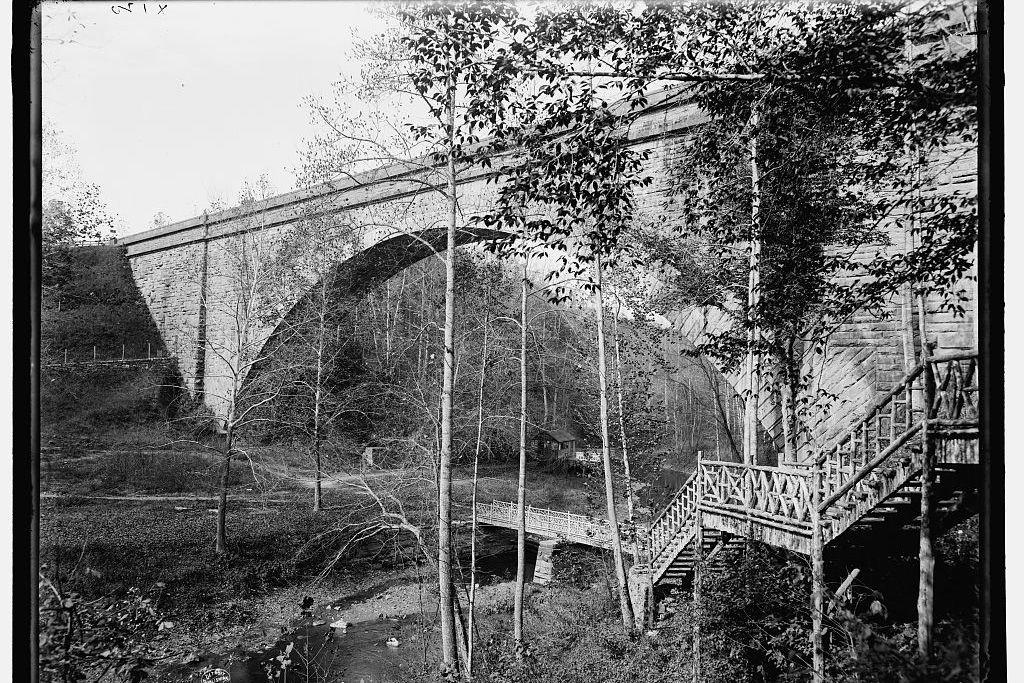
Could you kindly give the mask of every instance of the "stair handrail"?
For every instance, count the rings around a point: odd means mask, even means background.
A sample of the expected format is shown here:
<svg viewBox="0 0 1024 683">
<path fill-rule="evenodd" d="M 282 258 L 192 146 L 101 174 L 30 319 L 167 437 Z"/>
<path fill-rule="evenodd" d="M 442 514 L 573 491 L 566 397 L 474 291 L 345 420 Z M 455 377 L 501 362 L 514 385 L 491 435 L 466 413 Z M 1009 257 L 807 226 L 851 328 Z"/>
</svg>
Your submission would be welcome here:
<svg viewBox="0 0 1024 683">
<path fill-rule="evenodd" d="M 913 367 L 896 385 L 868 407 L 862 418 L 836 436 L 831 444 L 823 449 L 813 464 L 819 465 L 823 464 L 830 453 L 859 430 L 867 422 L 874 418 L 880 410 L 890 403 L 895 397 L 909 389 L 913 389 L 912 385 L 921 375 L 929 365 L 965 360 L 969 360 L 978 356 L 977 350 L 967 350 L 933 355 L 923 360 Z"/>
<path fill-rule="evenodd" d="M 819 468 L 831 457 L 838 454 L 843 446 L 854 439 L 857 433 L 878 416 L 879 412 L 901 393 L 907 393 L 906 418 L 907 423 L 903 432 L 895 436 L 892 442 L 863 464 L 833 492 L 827 495 L 819 506 L 819 511 L 824 512 L 838 501 L 882 463 L 902 448 L 916 435 L 923 430 L 925 423 L 934 423 L 937 404 L 934 366 L 976 359 L 978 355 L 975 349 L 934 355 L 926 358 L 916 365 L 898 384 L 872 405 L 863 417 L 843 432 L 842 436 L 831 446 L 823 451 L 812 463 Z M 920 420 L 915 420 L 912 400 L 913 383 L 926 372 L 925 393 Z M 966 391 L 966 387 L 961 387 L 961 391 Z M 947 382 L 951 375 L 947 373 Z"/>
<path fill-rule="evenodd" d="M 697 471 L 697 466 L 694 469 L 683 484 L 675 493 L 666 505 L 664 505 L 659 513 L 652 517 L 651 528 L 655 524 L 657 520 L 664 516 L 676 501 L 681 492 L 696 481 Z"/>
<path fill-rule="evenodd" d="M 819 512 L 824 512 L 841 498 L 866 477 L 879 465 L 900 449 L 923 428 L 924 420 L 915 424 L 888 447 L 861 468 L 855 474 L 833 493 L 823 500 L 819 507 Z"/>
<path fill-rule="evenodd" d="M 688 505 L 690 498 L 695 498 L 695 492 L 698 473 L 697 467 L 659 514 L 652 521 L 647 532 L 648 552 L 652 562 L 669 546 L 680 530 L 686 526 L 685 521 L 694 515 L 698 500 L 692 505 Z M 679 527 L 672 529 L 670 511 L 677 506 L 682 506 Z M 666 527 L 671 533 L 658 534 L 658 526 Z M 693 496 L 687 496 L 687 492 L 693 490 Z"/>
</svg>

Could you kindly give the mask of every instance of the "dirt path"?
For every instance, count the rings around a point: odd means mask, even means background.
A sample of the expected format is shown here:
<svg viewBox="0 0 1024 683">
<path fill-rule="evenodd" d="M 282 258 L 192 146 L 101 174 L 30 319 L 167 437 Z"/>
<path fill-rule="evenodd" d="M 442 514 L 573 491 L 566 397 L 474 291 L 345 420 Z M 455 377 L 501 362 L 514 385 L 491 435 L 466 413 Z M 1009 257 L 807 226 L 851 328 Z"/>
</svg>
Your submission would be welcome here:
<svg viewBox="0 0 1024 683">
<path fill-rule="evenodd" d="M 95 495 L 64 492 L 51 492 L 40 492 L 40 498 L 59 499 L 80 499 L 143 502 L 181 501 L 202 502 L 215 502 L 219 500 L 218 496 L 172 495 L 157 494 L 131 495 Z M 294 498 L 286 499 L 274 499 L 251 496 L 242 496 L 232 492 L 230 498 L 232 503 L 241 502 L 280 504 L 292 504 L 296 502 Z"/>
</svg>

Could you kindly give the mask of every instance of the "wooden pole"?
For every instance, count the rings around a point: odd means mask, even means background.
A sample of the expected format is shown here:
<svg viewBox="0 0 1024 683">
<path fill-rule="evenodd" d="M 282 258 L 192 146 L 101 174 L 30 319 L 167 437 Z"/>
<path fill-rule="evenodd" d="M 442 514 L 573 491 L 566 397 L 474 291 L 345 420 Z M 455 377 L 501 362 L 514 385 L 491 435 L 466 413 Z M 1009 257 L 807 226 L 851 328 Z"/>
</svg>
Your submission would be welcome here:
<svg viewBox="0 0 1024 683">
<path fill-rule="evenodd" d="M 746 365 L 748 385 L 748 394 L 744 409 L 743 462 L 748 465 L 756 465 L 758 460 L 758 415 L 760 404 L 760 369 L 761 361 L 759 353 L 760 331 L 758 316 L 760 293 L 760 263 L 761 247 L 760 224 L 760 175 L 758 163 L 758 134 L 759 116 L 755 107 L 750 116 L 750 140 L 749 144 L 751 179 L 751 227 L 749 245 L 747 322 L 749 327 L 748 331 Z"/>
<path fill-rule="evenodd" d="M 67 364 L 68 352 L 68 351 L 66 348 L 64 351 L 64 364 Z"/>
<path fill-rule="evenodd" d="M 147 342 L 147 359 L 151 358 L 151 342 Z"/>
<path fill-rule="evenodd" d="M 122 351 L 121 360 L 125 360 L 125 346 L 126 345 L 122 344 Z"/>
<path fill-rule="evenodd" d="M 701 451 L 697 452 L 697 465 L 696 492 L 697 502 L 695 514 L 695 529 L 693 559 L 694 574 L 693 579 L 693 662 L 692 667 L 693 683 L 701 683 L 701 621 L 703 617 L 702 602 L 703 556 L 703 525 L 701 505 L 703 490 L 701 472 Z"/>
<path fill-rule="evenodd" d="M 93 351 L 93 360 L 95 361 L 97 358 L 97 348 L 94 344 Z"/>
<path fill-rule="evenodd" d="M 837 603 L 842 600 L 845 594 L 849 589 L 853 582 L 859 574 L 859 568 L 854 568 L 848 576 L 836 591 L 835 596 Z"/>
<path fill-rule="evenodd" d="M 932 542 L 932 495 L 934 479 L 934 447 L 927 420 L 935 393 L 935 380 L 931 364 L 927 364 L 925 371 L 925 394 L 924 419 L 922 427 L 923 453 L 921 475 L 920 539 L 919 552 L 919 593 L 917 606 L 918 610 L 918 653 L 922 661 L 927 662 L 931 655 L 933 634 L 934 598 L 934 558 Z"/>
<path fill-rule="evenodd" d="M 824 683 L 824 656 L 822 630 L 824 583 L 823 539 L 820 510 L 822 481 L 821 464 L 815 461 L 812 469 L 811 540 L 812 583 L 811 604 L 812 629 L 811 634 L 812 656 L 812 683 Z"/>
</svg>

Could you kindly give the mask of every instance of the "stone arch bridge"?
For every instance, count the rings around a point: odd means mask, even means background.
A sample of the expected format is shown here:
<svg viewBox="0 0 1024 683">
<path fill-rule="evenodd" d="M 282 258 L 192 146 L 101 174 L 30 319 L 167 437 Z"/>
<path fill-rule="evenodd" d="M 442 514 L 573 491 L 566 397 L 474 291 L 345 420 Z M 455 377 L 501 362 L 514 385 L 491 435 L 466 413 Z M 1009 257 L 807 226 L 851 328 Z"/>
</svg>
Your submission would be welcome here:
<svg viewBox="0 0 1024 683">
<path fill-rule="evenodd" d="M 231 357 L 238 349 L 237 262 L 241 254 L 286 236 L 305 220 L 327 218 L 341 251 L 332 268 L 343 270 L 354 293 L 384 282 L 404 268 L 444 248 L 446 207 L 439 189 L 444 182 L 429 164 L 411 162 L 391 165 L 334 182 L 171 224 L 123 238 L 135 279 L 170 354 L 179 359 L 179 369 L 189 389 L 200 393 L 216 414 L 225 414 L 227 392 L 232 380 Z M 894 315 L 887 319 L 859 315 L 837 332 L 818 374 L 822 388 L 838 397 L 843 410 L 836 410 L 815 430 L 823 437 L 840 432 L 847 415 L 854 415 L 898 381 L 904 372 L 899 333 L 899 307 L 894 303 Z M 632 122 L 627 134 L 631 145 L 649 152 L 647 172 L 654 180 L 637 199 L 639 211 L 671 223 L 674 213 L 669 200 L 672 168 L 687 137 L 698 133 L 703 116 L 693 103 L 655 104 Z M 496 185 L 486 182 L 509 160 L 498 159 L 491 168 L 468 167 L 459 171 L 460 201 L 463 218 L 485 212 L 492 204 Z M 929 334 L 943 351 L 973 347 L 973 312 L 958 320 L 931 303 L 928 313 Z M 670 313 L 677 345 L 685 346 L 724 322 L 724 314 L 716 309 L 696 309 Z M 781 414 L 776 400 L 765 396 L 759 410 L 764 429 L 774 439 L 781 437 Z M 940 182 L 958 187 L 975 183 L 972 163 L 952 168 Z M 459 245 L 493 239 L 496 233 L 481 229 L 461 229 Z M 276 318 L 264 321 L 255 336 L 267 339 L 288 311 L 280 310 Z M 726 378 L 737 388 L 745 385 L 742 374 Z"/>
</svg>

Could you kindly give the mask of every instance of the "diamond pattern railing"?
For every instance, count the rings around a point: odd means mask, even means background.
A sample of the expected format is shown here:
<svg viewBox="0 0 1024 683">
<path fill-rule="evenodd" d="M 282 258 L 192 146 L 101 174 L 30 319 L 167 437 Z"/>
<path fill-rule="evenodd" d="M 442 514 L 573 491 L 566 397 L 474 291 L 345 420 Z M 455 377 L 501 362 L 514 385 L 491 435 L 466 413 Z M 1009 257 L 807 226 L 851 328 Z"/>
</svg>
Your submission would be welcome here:
<svg viewBox="0 0 1024 683">
<path fill-rule="evenodd" d="M 699 470 L 704 493 L 701 503 L 703 507 L 732 510 L 768 520 L 775 520 L 790 525 L 810 524 L 810 477 L 807 472 L 793 468 L 754 466 L 722 461 L 703 461 Z"/>
</svg>

